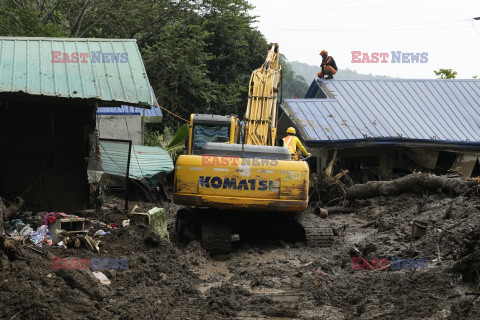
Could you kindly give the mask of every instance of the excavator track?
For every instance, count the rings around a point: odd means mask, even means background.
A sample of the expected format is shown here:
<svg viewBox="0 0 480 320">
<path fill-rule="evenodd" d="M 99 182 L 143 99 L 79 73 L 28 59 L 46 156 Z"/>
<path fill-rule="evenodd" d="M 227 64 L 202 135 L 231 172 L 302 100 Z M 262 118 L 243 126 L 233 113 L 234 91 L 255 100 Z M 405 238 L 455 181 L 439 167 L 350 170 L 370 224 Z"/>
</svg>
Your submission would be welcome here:
<svg viewBox="0 0 480 320">
<path fill-rule="evenodd" d="M 202 245 L 211 255 L 226 254 L 232 251 L 230 224 L 225 221 L 223 216 L 220 215 L 220 213 L 213 210 L 194 208 L 190 208 L 186 209 L 182 209 L 177 212 L 176 227 L 176 231 L 181 239 L 190 240 L 195 240 L 200 241 Z"/>
<path fill-rule="evenodd" d="M 313 214 L 305 212 L 291 215 L 285 214 L 257 212 L 258 213 L 231 212 L 225 213 L 220 210 L 193 208 L 187 208 L 177 211 L 176 231 L 180 238 L 188 241 L 197 240 L 212 255 L 225 254 L 231 252 L 232 248 L 231 239 L 232 232 L 240 234 L 241 238 L 250 239 L 257 238 L 287 239 L 291 241 L 304 241 L 308 247 L 330 247 L 334 241 L 333 229 L 325 224 L 325 220 Z M 233 225 L 236 229 L 232 230 Z"/>
<path fill-rule="evenodd" d="M 328 247 L 332 246 L 335 238 L 332 228 L 325 226 L 324 220 L 313 214 L 308 212 L 298 213 L 295 218 L 296 222 L 300 224 L 304 230 L 305 238 L 305 242 L 308 247 Z"/>
</svg>

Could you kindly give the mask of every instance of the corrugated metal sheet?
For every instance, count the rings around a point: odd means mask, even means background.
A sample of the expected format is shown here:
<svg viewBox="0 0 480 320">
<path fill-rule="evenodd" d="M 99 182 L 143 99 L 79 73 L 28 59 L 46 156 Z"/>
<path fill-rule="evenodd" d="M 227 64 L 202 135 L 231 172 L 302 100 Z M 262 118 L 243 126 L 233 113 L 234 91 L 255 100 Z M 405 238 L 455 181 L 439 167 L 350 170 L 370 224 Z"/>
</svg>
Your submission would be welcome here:
<svg viewBox="0 0 480 320">
<path fill-rule="evenodd" d="M 123 105 L 119 107 L 99 107 L 97 110 L 97 115 L 143 115 L 146 117 L 163 117 L 163 115 L 160 108 L 156 106 L 153 106 L 149 109 Z"/>
<path fill-rule="evenodd" d="M 173 171 L 174 167 L 172 160 L 168 152 L 161 148 L 136 145 L 132 145 L 132 149 L 129 176 L 132 178 L 140 180 L 145 179 L 149 179 L 160 172 L 167 173 Z M 128 158 L 128 143 L 100 140 L 100 156 L 103 168 L 105 172 L 114 175 L 125 177 Z"/>
<path fill-rule="evenodd" d="M 303 139 L 309 144 L 333 144 L 357 142 L 361 141 L 375 143 L 398 143 L 415 140 L 424 142 L 449 143 L 480 146 L 480 80 L 329 80 L 323 82 L 335 97 L 334 99 L 286 99 L 283 108 L 300 130 Z"/>
<path fill-rule="evenodd" d="M 35 95 L 41 95 L 68 98 L 96 99 L 102 101 L 117 102 L 134 105 L 154 105 L 154 102 L 149 82 L 141 56 L 135 40 L 100 39 L 42 38 L 0 37 L 0 92 L 20 92 Z M 79 58 L 77 62 L 53 62 L 54 57 L 59 59 L 63 57 L 53 56 L 53 50 L 68 54 L 71 59 L 73 53 L 89 55 L 83 59 Z M 107 54 L 119 54 L 118 58 L 125 52 L 128 56 L 128 61 L 122 63 L 125 59 L 115 62 L 97 61 L 98 53 Z M 109 61 L 113 58 L 108 56 Z"/>
<path fill-rule="evenodd" d="M 142 108 L 131 106 L 123 105 L 119 107 L 101 107 L 97 108 L 97 115 L 143 115 L 146 117 L 159 117 L 159 119 L 163 119 L 163 115 L 161 109 L 158 105 L 158 103 L 152 88 L 152 93 L 155 101 L 155 105 L 150 106 L 150 109 L 146 108 Z"/>
</svg>

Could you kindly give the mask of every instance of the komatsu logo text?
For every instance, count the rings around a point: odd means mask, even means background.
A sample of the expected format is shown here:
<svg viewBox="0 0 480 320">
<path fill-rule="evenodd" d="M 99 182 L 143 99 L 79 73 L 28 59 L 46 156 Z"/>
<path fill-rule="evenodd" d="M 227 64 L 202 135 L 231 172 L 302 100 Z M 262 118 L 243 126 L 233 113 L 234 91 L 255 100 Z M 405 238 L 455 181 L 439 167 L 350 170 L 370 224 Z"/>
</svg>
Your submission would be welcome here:
<svg viewBox="0 0 480 320">
<path fill-rule="evenodd" d="M 238 181 L 238 183 L 236 178 L 231 178 L 225 177 L 225 178 L 206 176 L 199 176 L 199 188 L 229 189 L 240 190 L 251 190 L 266 191 L 277 192 L 279 189 L 279 182 L 270 180 L 244 179 Z"/>
</svg>

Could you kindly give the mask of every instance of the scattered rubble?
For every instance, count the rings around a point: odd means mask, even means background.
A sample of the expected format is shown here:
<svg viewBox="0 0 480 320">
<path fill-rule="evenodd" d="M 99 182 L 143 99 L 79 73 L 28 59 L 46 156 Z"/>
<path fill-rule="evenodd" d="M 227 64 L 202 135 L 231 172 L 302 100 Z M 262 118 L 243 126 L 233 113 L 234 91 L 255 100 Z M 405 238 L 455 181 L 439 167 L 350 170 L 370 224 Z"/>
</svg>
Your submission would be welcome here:
<svg viewBox="0 0 480 320">
<path fill-rule="evenodd" d="M 121 199 L 109 198 L 103 208 L 84 217 L 86 234 L 73 237 L 89 237 L 97 241 L 99 252 L 93 252 L 85 246 L 69 247 L 65 237 L 61 246 L 44 243 L 40 247 L 30 240 L 10 237 L 7 231 L 13 226 L 7 223 L 5 235 L 0 236 L 0 299 L 4 308 L 0 309 L 0 318 L 30 319 L 55 317 L 61 319 L 107 318 L 136 319 L 156 318 L 167 319 L 281 318 L 288 319 L 480 319 L 480 198 L 478 182 L 453 176 L 435 176 L 417 173 L 395 180 L 354 184 L 345 174 L 319 177 L 317 184 L 312 185 L 310 210 L 332 226 L 337 236 L 331 248 L 308 248 L 304 244 L 265 239 L 237 242 L 232 254 L 211 258 L 197 242 L 181 243 L 171 231 L 177 206 L 169 203 L 162 204 L 171 242 L 159 234 L 150 221 L 126 223 L 131 218 L 122 212 Z M 17 210 L 8 221 L 19 219 L 36 233 L 42 225 L 45 213 L 23 213 Z M 137 212 L 147 212 L 159 204 L 138 202 Z M 426 268 L 420 267 L 419 261 L 426 262 Z M 331 188 L 324 186 L 327 180 Z"/>
</svg>

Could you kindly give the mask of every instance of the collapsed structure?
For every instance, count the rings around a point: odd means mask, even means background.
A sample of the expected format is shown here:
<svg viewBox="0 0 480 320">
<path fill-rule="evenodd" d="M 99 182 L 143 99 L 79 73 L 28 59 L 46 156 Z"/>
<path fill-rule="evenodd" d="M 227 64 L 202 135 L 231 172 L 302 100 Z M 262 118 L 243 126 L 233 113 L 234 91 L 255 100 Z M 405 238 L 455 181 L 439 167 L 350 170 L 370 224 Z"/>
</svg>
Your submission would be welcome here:
<svg viewBox="0 0 480 320">
<path fill-rule="evenodd" d="M 0 196 L 8 200 L 18 196 L 45 209 L 66 211 L 90 207 L 95 199 L 95 184 L 101 178 L 101 169 L 98 164 L 97 137 L 95 123 L 96 109 L 99 105 L 107 107 L 118 107 L 124 104 L 147 107 L 154 104 L 151 87 L 135 40 L 37 38 L 1 37 L 0 42 Z"/>
<path fill-rule="evenodd" d="M 284 132 L 288 126 L 296 126 L 299 134 L 315 158 L 315 162 L 311 164 L 313 171 L 319 171 L 326 166 L 326 162 L 336 156 L 336 162 L 339 167 L 355 172 L 376 168 L 380 178 L 387 178 L 392 172 L 399 171 L 407 172 L 415 169 L 424 170 L 456 170 L 466 177 L 480 175 L 480 165 L 478 159 L 480 155 L 480 80 L 419 80 L 383 79 L 381 80 L 345 80 L 313 81 L 304 99 L 286 99 L 283 104 L 279 122 L 279 132 Z"/>
</svg>

